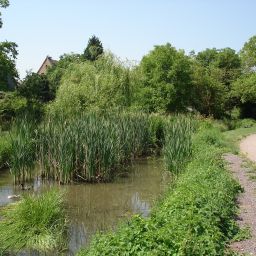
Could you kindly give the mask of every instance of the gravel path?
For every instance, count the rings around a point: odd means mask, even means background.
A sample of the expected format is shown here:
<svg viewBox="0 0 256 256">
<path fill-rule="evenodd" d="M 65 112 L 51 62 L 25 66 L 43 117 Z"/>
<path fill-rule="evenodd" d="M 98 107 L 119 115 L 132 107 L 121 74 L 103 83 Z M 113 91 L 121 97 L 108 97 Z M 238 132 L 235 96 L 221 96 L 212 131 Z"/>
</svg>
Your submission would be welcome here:
<svg viewBox="0 0 256 256">
<path fill-rule="evenodd" d="M 231 246 L 232 249 L 240 253 L 244 253 L 248 255 L 256 255 L 256 182 L 249 178 L 248 172 L 250 169 L 244 166 L 244 162 L 242 158 L 236 155 L 230 154 L 225 154 L 224 158 L 227 162 L 234 176 L 239 182 L 244 189 L 244 193 L 241 194 L 238 199 L 238 202 L 240 210 L 239 215 L 237 221 L 241 228 L 246 227 L 250 227 L 251 233 L 251 238 L 243 241 L 233 243 Z M 240 142 L 240 149 L 241 153 L 245 155 L 252 161 L 256 162 L 256 135 L 250 135 Z"/>
</svg>

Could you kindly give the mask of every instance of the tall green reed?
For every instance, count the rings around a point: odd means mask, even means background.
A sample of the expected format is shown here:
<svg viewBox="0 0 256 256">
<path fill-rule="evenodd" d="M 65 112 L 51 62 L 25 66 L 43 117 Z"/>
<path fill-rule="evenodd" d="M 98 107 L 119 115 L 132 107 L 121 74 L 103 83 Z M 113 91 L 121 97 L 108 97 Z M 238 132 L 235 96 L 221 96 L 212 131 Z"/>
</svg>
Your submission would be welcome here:
<svg viewBox="0 0 256 256">
<path fill-rule="evenodd" d="M 36 146 L 37 134 L 36 125 L 33 121 L 29 121 L 25 118 L 23 119 L 18 119 L 14 125 L 11 134 L 10 132 L 11 140 L 11 155 L 10 160 L 11 172 L 15 178 L 15 182 L 23 182 L 28 179 L 32 178 L 32 171 L 34 167 L 34 163 L 36 158 Z"/>
<path fill-rule="evenodd" d="M 176 116 L 171 118 L 155 115 L 148 115 L 140 113 L 131 113 L 121 112 L 107 113 L 91 112 L 89 113 L 77 114 L 72 117 L 68 117 L 61 115 L 50 115 L 36 128 L 33 122 L 20 121 L 15 130 L 15 136 L 12 142 L 13 149 L 12 162 L 12 173 L 14 174 L 16 181 L 23 181 L 27 179 L 31 176 L 35 161 L 39 162 L 40 170 L 40 175 L 46 178 L 51 178 L 62 183 L 68 183 L 76 180 L 83 181 L 107 181 L 114 177 L 115 173 L 134 158 L 149 154 L 162 147 L 163 149 L 167 169 L 177 174 L 183 163 L 191 154 L 191 144 L 192 122 L 190 118 L 182 116 Z"/>
<path fill-rule="evenodd" d="M 149 150 L 153 145 L 152 140 L 152 134 L 149 128 L 151 120 L 149 116 L 142 114 L 120 113 L 101 113 L 91 112 L 93 113 L 81 114 L 67 119 L 62 116 L 51 116 L 41 125 L 38 147 L 38 158 L 41 168 L 41 174 L 49 178 L 51 177 L 64 183 L 67 183 L 78 179 L 88 181 L 107 180 L 111 179 L 116 171 L 133 158 L 147 154 Z"/>
<path fill-rule="evenodd" d="M 192 153 L 192 133 L 194 125 L 192 119 L 189 117 L 179 115 L 170 119 L 165 123 L 165 127 L 164 131 L 165 137 L 164 147 L 163 149 L 165 162 L 167 170 L 171 172 L 175 175 L 179 174 L 180 171 L 187 160 L 188 160 Z"/>
</svg>

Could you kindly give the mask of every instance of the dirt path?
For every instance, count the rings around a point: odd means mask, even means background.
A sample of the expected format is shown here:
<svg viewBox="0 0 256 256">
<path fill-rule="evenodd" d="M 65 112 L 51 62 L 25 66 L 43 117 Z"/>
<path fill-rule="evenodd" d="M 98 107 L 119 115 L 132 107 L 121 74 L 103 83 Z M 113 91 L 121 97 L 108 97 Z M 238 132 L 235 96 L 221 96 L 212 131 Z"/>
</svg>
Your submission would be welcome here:
<svg viewBox="0 0 256 256">
<path fill-rule="evenodd" d="M 242 158 L 236 155 L 230 154 L 226 154 L 224 157 L 228 163 L 229 167 L 232 172 L 234 176 L 239 182 L 244 189 L 244 193 L 241 194 L 238 199 L 238 202 L 240 210 L 237 222 L 241 228 L 250 227 L 251 233 L 251 238 L 243 241 L 232 243 L 231 248 L 240 253 L 244 253 L 248 255 L 256 255 L 256 181 L 251 180 L 249 176 L 250 168 L 244 167 L 244 162 Z M 250 135 L 240 142 L 240 149 L 241 153 L 245 155 L 252 161 L 256 162 L 256 135 Z"/>
<path fill-rule="evenodd" d="M 248 158 L 252 161 L 256 162 L 256 134 L 252 134 L 254 135 L 251 135 L 242 140 L 240 144 L 240 149 L 241 153 L 245 154 L 247 158 Z"/>
</svg>

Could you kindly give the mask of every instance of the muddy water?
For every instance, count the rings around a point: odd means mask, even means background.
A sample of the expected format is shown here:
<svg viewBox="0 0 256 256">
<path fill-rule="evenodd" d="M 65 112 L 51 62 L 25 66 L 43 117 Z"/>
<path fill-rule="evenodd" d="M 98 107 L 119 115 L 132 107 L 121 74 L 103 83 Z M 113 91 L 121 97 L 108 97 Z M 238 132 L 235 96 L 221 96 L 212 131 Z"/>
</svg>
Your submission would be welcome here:
<svg viewBox="0 0 256 256">
<path fill-rule="evenodd" d="M 68 212 L 70 221 L 69 228 L 69 255 L 73 255 L 82 246 L 86 246 L 92 237 L 96 232 L 114 229 L 119 221 L 129 217 L 134 214 L 140 214 L 146 218 L 149 214 L 154 202 L 161 194 L 165 190 L 170 179 L 167 174 L 163 171 L 162 159 L 152 159 L 137 160 L 129 169 L 127 174 L 118 176 L 113 183 L 93 184 L 81 184 L 61 186 L 61 189 L 65 189 L 66 193 L 66 200 L 68 208 Z M 19 188 L 12 185 L 12 179 L 8 171 L 5 172 L 0 172 L 0 205 L 6 205 L 12 201 L 6 197 L 13 194 L 23 194 Z M 39 192 L 48 188 L 57 185 L 43 183 L 39 180 L 35 180 L 33 192 Z"/>
</svg>

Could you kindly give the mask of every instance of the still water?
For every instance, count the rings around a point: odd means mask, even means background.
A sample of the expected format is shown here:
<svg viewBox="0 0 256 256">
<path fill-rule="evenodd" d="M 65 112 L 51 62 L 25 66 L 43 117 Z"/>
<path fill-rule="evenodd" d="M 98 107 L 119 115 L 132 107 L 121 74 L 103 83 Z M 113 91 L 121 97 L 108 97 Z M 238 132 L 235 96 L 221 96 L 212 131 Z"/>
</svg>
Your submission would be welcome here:
<svg viewBox="0 0 256 256">
<path fill-rule="evenodd" d="M 60 188 L 66 190 L 65 199 L 67 204 L 69 219 L 69 232 L 68 255 L 72 255 L 83 246 L 87 245 L 94 234 L 98 232 L 110 230 L 115 228 L 118 222 L 135 214 L 139 214 L 145 217 L 149 216 L 150 210 L 156 201 L 166 188 L 170 179 L 167 173 L 163 171 L 162 159 L 145 159 L 141 160 L 136 160 L 125 175 L 119 175 L 112 183 L 86 184 L 78 184 L 62 186 Z M 0 206 L 8 204 L 12 202 L 7 195 L 27 193 L 37 193 L 57 185 L 53 183 L 42 182 L 39 178 L 34 181 L 34 187 L 33 191 L 22 192 L 19 187 L 12 185 L 12 178 L 8 171 L 0 171 Z"/>
</svg>

